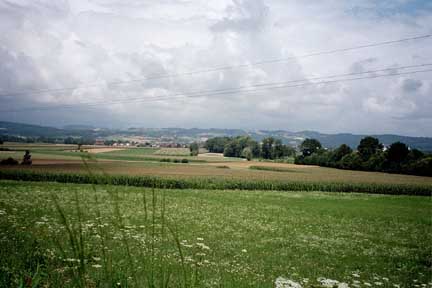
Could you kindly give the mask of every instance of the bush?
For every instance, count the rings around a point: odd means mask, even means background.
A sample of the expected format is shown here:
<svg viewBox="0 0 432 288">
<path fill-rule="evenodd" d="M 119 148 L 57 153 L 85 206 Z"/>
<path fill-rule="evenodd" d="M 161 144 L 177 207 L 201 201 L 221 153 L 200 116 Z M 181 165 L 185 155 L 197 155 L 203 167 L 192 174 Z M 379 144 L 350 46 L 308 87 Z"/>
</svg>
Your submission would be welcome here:
<svg viewBox="0 0 432 288">
<path fill-rule="evenodd" d="M 387 163 L 385 154 L 382 152 L 378 152 L 373 155 L 365 162 L 363 164 L 363 169 L 369 171 L 383 171 L 386 166 L 388 166 Z"/>
<path fill-rule="evenodd" d="M 345 169 L 354 170 L 358 170 L 362 169 L 363 165 L 362 159 L 359 154 L 354 152 L 352 153 L 347 155 L 342 158 L 340 162 L 340 168 Z"/>
<path fill-rule="evenodd" d="M 189 160 L 187 159 L 183 159 L 182 158 L 181 163 L 189 163 Z"/>
<path fill-rule="evenodd" d="M 169 158 L 163 158 L 158 161 L 162 162 L 171 162 L 171 159 Z"/>
<path fill-rule="evenodd" d="M 291 168 L 281 167 L 263 166 L 250 166 L 249 169 L 254 170 L 270 171 L 275 172 L 298 172 L 298 171 L 290 169 Z"/>
<path fill-rule="evenodd" d="M 0 160 L 0 165 L 18 165 L 19 163 L 19 162 L 11 157 L 10 157 L 6 159 L 5 159 L 1 161 Z"/>
<path fill-rule="evenodd" d="M 423 176 L 432 176 L 432 157 L 427 157 L 414 162 L 411 162 L 403 167 L 402 169 L 403 169 L 405 173 Z"/>
</svg>

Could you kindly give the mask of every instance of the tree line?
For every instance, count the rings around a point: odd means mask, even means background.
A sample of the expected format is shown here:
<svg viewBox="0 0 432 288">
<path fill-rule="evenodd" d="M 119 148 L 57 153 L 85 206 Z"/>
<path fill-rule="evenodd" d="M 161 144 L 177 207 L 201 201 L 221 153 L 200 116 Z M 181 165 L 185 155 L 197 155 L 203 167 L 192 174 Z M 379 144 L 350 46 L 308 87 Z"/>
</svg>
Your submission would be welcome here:
<svg viewBox="0 0 432 288">
<path fill-rule="evenodd" d="M 301 155 L 295 158 L 295 164 L 316 165 L 335 168 L 354 170 L 375 171 L 394 173 L 409 174 L 427 176 L 432 176 L 432 156 L 424 153 L 417 149 L 411 149 L 405 144 L 401 142 L 395 142 L 386 148 L 377 138 L 368 136 L 362 139 L 359 144 L 356 151 L 352 150 L 348 145 L 344 144 L 333 150 L 324 149 L 319 141 L 315 139 L 305 139 L 300 146 Z"/>
<path fill-rule="evenodd" d="M 210 152 L 213 153 L 223 153 L 225 157 L 235 157 L 244 158 L 250 161 L 251 159 L 256 158 L 275 160 L 295 156 L 296 151 L 293 147 L 283 144 L 281 140 L 270 137 L 263 139 L 260 144 L 249 136 L 238 136 L 236 137 L 217 137 L 208 139 L 203 146 Z"/>
</svg>

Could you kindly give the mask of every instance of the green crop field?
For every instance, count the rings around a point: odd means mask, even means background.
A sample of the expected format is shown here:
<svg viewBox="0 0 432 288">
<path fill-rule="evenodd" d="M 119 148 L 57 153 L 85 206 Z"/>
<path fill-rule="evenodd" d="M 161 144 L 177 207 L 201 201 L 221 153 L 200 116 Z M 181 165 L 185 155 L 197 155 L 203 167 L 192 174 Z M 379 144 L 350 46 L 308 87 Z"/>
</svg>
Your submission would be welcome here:
<svg viewBox="0 0 432 288">
<path fill-rule="evenodd" d="M 353 287 L 430 287 L 431 276 L 432 222 L 431 214 L 432 204 L 429 197 L 307 192 L 180 190 L 157 190 L 119 186 L 65 184 L 0 181 L 0 287 L 18 287 L 21 281 L 38 281 L 40 287 L 272 287 L 278 276 L 300 283 L 305 287 L 319 287 L 333 279 Z"/>
</svg>

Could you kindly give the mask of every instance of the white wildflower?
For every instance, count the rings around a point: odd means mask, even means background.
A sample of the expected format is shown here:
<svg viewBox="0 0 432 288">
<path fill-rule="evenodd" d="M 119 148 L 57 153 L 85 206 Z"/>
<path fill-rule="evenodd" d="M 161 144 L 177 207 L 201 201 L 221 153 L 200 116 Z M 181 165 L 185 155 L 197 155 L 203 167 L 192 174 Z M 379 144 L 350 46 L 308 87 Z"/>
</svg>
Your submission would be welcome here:
<svg viewBox="0 0 432 288">
<path fill-rule="evenodd" d="M 91 266 L 94 268 L 100 268 L 103 266 L 99 264 L 95 264 Z"/>
<path fill-rule="evenodd" d="M 318 278 L 317 280 L 320 284 L 320 285 L 324 287 L 333 288 L 333 287 L 338 285 L 339 283 L 339 281 L 331 279 L 327 279 L 322 277 Z"/>
<path fill-rule="evenodd" d="M 204 250 L 210 250 L 210 247 L 209 247 L 203 243 L 196 243 L 197 246 Z"/>
<path fill-rule="evenodd" d="M 298 283 L 288 279 L 282 277 L 278 277 L 275 281 L 275 288 L 302 288 L 302 286 Z"/>
<path fill-rule="evenodd" d="M 360 275 L 356 273 L 353 273 L 352 276 L 358 278 L 360 277 Z"/>
<path fill-rule="evenodd" d="M 247 250 L 245 249 L 240 250 L 244 253 L 247 253 Z"/>
</svg>

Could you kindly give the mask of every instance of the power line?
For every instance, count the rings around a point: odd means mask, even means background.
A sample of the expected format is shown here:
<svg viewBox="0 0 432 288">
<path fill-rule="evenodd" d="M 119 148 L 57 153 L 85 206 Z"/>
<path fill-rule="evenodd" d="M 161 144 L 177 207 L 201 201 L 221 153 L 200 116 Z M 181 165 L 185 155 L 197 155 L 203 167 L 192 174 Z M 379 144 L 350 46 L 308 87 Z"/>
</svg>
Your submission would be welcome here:
<svg viewBox="0 0 432 288">
<path fill-rule="evenodd" d="M 366 79 L 372 79 L 404 75 L 410 75 L 419 73 L 430 72 L 432 69 L 419 70 L 403 72 L 393 72 L 389 74 L 379 75 L 372 75 L 360 77 L 312 82 L 306 82 L 307 81 L 325 79 L 329 79 L 344 76 L 351 76 L 395 70 L 396 69 L 402 69 L 403 67 L 398 68 L 389 68 L 355 73 L 351 73 L 312 78 L 301 80 L 294 80 L 285 82 L 273 83 L 266 83 L 248 86 L 240 88 L 220 89 L 216 90 L 198 91 L 194 93 L 182 93 L 170 95 L 163 95 L 155 97 L 139 98 L 132 98 L 121 100 L 82 103 L 71 105 L 67 105 L 45 106 L 33 107 L 11 110 L 0 110 L 1 113 L 14 112 L 20 112 L 32 110 L 36 111 L 55 109 L 68 109 L 117 104 L 128 103 L 135 103 L 139 102 L 144 103 L 161 101 L 165 100 L 203 97 L 210 96 L 251 93 L 258 92 L 264 90 L 270 90 L 291 88 L 315 85 L 329 84 L 343 82 L 349 82 Z M 432 64 L 422 64 L 420 65 L 403 66 L 406 68 L 416 68 L 420 67 L 431 66 Z M 305 82 L 303 83 L 291 85 L 291 84 L 296 82 Z"/>
<path fill-rule="evenodd" d="M 291 84 L 289 83 L 307 82 L 316 80 L 336 78 L 359 75 L 366 74 L 375 73 L 405 69 L 417 68 L 431 66 L 431 63 L 426 63 L 424 64 L 410 65 L 404 66 L 385 68 L 384 69 L 370 70 L 361 72 L 357 72 L 340 74 L 324 76 L 308 78 L 279 82 L 261 83 L 253 85 L 235 87 L 233 88 L 228 88 L 212 90 L 197 90 L 193 91 L 176 93 L 176 94 L 156 96 L 149 98 L 152 99 L 163 98 L 177 96 L 196 94 L 210 93 L 230 91 L 234 90 L 235 91 L 250 88 Z M 126 101 L 143 100 L 143 97 L 138 97 L 133 98 L 129 97 L 124 97 L 126 98 L 115 99 L 108 102 L 112 102 L 116 103 L 119 101 Z M 74 105 L 93 105 L 106 104 L 108 101 L 104 101 L 82 102 Z M 51 108 L 59 107 L 60 109 L 66 105 L 58 105 Z"/>
<path fill-rule="evenodd" d="M 30 89 L 26 91 L 16 92 L 12 92 L 0 94 L 0 97 L 6 97 L 37 94 L 50 93 L 65 92 L 73 90 L 89 88 L 101 86 L 101 85 L 114 86 L 133 83 L 159 79 L 170 78 L 185 76 L 229 70 L 245 68 L 249 68 L 255 66 L 284 62 L 288 62 L 297 59 L 313 57 L 357 50 L 362 49 L 395 44 L 411 41 L 426 39 L 432 37 L 431 33 L 426 35 L 399 39 L 395 40 L 373 43 L 351 47 L 330 50 L 310 53 L 297 56 L 282 58 L 278 58 L 253 62 L 248 64 L 244 64 L 225 66 L 179 73 L 155 74 L 147 76 L 143 78 L 121 81 L 117 81 L 105 83 L 91 83 L 73 87 L 50 89 Z"/>
</svg>

